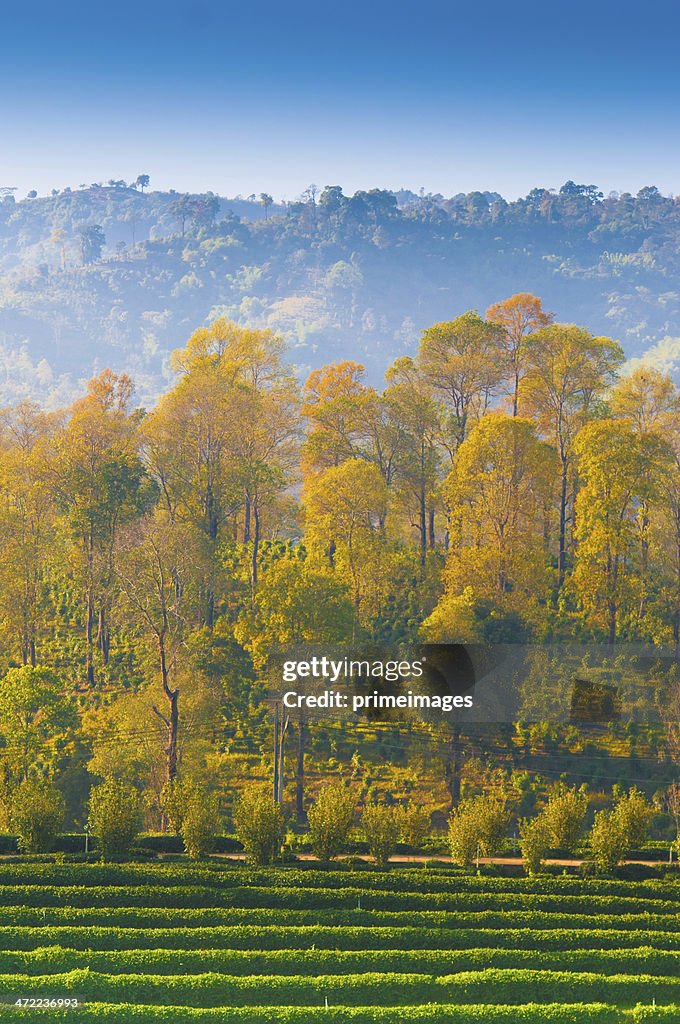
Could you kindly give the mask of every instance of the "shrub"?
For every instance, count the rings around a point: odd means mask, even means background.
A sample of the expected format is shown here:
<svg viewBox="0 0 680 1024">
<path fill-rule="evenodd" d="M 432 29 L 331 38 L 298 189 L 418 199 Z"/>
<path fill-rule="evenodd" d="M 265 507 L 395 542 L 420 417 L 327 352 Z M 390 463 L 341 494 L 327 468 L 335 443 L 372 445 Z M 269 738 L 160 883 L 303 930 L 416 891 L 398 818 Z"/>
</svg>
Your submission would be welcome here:
<svg viewBox="0 0 680 1024">
<path fill-rule="evenodd" d="M 630 849 L 643 845 L 647 838 L 649 827 L 655 811 L 638 789 L 634 786 L 629 792 L 619 795 L 612 810 L 599 812 L 596 816 L 590 838 L 591 846 L 596 864 L 601 870 L 609 871 L 621 863 Z"/>
<path fill-rule="evenodd" d="M 400 816 L 397 808 L 383 806 L 376 804 L 369 804 L 364 808 L 361 818 L 361 826 L 368 845 L 369 851 L 378 866 L 385 867 L 398 842 L 400 833 Z"/>
<path fill-rule="evenodd" d="M 219 803 L 217 795 L 208 791 L 206 787 L 191 779 L 183 779 L 178 777 L 164 787 L 162 798 L 162 805 L 172 829 L 182 837 L 185 852 L 193 859 L 202 858 L 214 850 L 219 823 Z"/>
<path fill-rule="evenodd" d="M 524 867 L 529 876 L 534 876 L 538 874 L 543 866 L 545 855 L 549 847 L 549 843 L 543 823 L 539 817 L 531 820 L 527 819 L 521 821 L 519 826 L 520 838 L 519 844 Z"/>
<path fill-rule="evenodd" d="M 185 799 L 185 786 L 182 779 L 176 778 L 165 784 L 160 795 L 160 804 L 165 820 L 163 824 L 169 825 L 171 832 L 179 836 L 181 831 Z"/>
<path fill-rule="evenodd" d="M 608 871 L 613 870 L 624 858 L 627 847 L 626 839 L 620 818 L 617 815 L 615 810 L 601 810 L 595 814 L 595 819 L 590 835 L 590 844 L 596 864 L 601 870 Z"/>
<path fill-rule="evenodd" d="M 90 798 L 88 822 L 90 831 L 96 838 L 103 854 L 122 854 L 128 851 L 141 828 L 141 801 L 137 790 L 131 785 L 115 779 L 108 779 L 93 788 Z"/>
<path fill-rule="evenodd" d="M 585 792 L 574 787 L 570 788 L 560 784 L 551 792 L 547 804 L 540 813 L 539 817 L 550 847 L 571 852 L 575 850 L 583 832 L 584 824 L 588 808 L 588 800 Z"/>
<path fill-rule="evenodd" d="M 509 818 L 504 800 L 495 796 L 479 796 L 463 801 L 451 814 L 449 821 L 449 843 L 451 855 L 455 862 L 465 867 L 469 867 L 478 855 L 491 856 L 501 848 Z"/>
<path fill-rule="evenodd" d="M 626 793 L 619 796 L 614 810 L 625 840 L 627 850 L 641 848 L 648 839 L 649 828 L 655 813 L 654 809 L 644 796 L 637 788 L 633 787 Z"/>
<path fill-rule="evenodd" d="M 208 793 L 200 794 L 198 791 L 185 810 L 182 821 L 181 833 L 186 853 L 193 859 L 198 859 L 206 856 L 214 850 L 219 819 L 219 808 L 217 795 Z"/>
<path fill-rule="evenodd" d="M 29 777 L 21 782 L 13 793 L 10 814 L 10 826 L 17 836 L 20 849 L 27 853 L 50 852 L 58 834 L 63 826 L 65 815 L 65 804 L 63 796 L 57 788 L 47 780 Z"/>
<path fill-rule="evenodd" d="M 245 790 L 236 804 L 234 815 L 234 824 L 237 836 L 247 854 L 256 865 L 270 864 L 279 853 L 285 834 L 285 821 L 281 808 L 274 801 L 268 785 L 263 785 Z"/>
<path fill-rule="evenodd" d="M 400 809 L 400 835 L 401 841 L 416 849 L 420 848 L 429 834 L 431 825 L 431 812 L 425 807 L 410 802 Z"/>
<path fill-rule="evenodd" d="M 309 834 L 313 852 L 321 861 L 329 861 L 342 852 L 346 845 L 356 810 L 356 798 L 354 792 L 338 780 L 323 786 L 308 811 Z"/>
</svg>

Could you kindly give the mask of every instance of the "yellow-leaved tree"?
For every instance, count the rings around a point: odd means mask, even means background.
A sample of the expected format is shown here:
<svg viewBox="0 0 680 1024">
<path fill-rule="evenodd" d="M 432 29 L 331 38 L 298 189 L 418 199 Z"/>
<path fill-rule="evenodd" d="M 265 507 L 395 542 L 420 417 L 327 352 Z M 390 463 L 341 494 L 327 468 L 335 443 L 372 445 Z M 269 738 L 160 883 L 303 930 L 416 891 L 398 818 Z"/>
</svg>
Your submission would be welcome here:
<svg viewBox="0 0 680 1024">
<path fill-rule="evenodd" d="M 669 448 L 657 434 L 639 433 L 626 421 L 605 419 L 586 424 L 576 436 L 574 448 L 581 485 L 576 501 L 576 557 L 571 583 L 578 602 L 590 624 L 604 633 L 610 646 L 614 645 L 624 622 L 628 633 L 635 635 L 643 593 L 643 578 L 640 572 L 641 532 L 647 536 L 649 528 L 648 507 L 659 499 L 661 480 L 672 468 Z"/>
<path fill-rule="evenodd" d="M 385 564 L 387 553 L 384 525 L 387 506 L 387 485 L 378 467 L 373 463 L 354 458 L 308 477 L 305 483 L 303 497 L 305 513 L 305 537 L 313 556 L 328 564 L 348 586 L 357 617 L 361 619 L 375 597 L 371 584 L 380 566 Z"/>
<path fill-rule="evenodd" d="M 475 639 L 474 602 L 485 602 L 500 613 L 512 612 L 529 621 L 534 620 L 541 604 L 545 600 L 552 579 L 546 540 L 550 535 L 553 498 L 558 468 L 554 450 L 539 438 L 534 423 L 528 419 L 496 413 L 485 416 L 460 446 L 444 488 L 451 524 L 451 544 L 445 572 L 445 593 L 438 606 L 422 627 L 428 639 L 438 641 Z"/>
</svg>

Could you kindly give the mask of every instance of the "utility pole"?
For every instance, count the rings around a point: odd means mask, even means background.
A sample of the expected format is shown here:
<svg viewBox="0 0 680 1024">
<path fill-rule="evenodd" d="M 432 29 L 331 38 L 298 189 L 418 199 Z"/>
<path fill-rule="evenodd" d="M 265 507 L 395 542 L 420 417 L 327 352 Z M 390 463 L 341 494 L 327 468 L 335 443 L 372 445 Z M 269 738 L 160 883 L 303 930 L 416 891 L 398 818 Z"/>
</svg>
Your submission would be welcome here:
<svg viewBox="0 0 680 1024">
<path fill-rule="evenodd" d="M 279 704 L 277 700 L 275 704 L 274 733 L 274 766 L 273 793 L 274 803 L 278 802 L 279 788 Z"/>
<path fill-rule="evenodd" d="M 280 708 L 279 701 L 275 701 L 274 706 L 274 763 L 273 796 L 275 802 L 281 805 L 283 800 L 285 754 L 285 741 L 290 719 L 289 713 L 284 715 Z"/>
</svg>

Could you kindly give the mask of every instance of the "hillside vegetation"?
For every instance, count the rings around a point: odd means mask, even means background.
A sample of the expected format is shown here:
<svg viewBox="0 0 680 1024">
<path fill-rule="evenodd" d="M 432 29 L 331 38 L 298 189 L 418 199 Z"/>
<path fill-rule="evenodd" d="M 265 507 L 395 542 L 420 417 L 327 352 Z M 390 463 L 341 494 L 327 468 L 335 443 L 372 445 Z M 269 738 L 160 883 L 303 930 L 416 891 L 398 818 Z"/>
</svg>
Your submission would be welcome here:
<svg viewBox="0 0 680 1024">
<path fill-rule="evenodd" d="M 290 347 L 289 358 L 305 370 L 342 357 L 363 362 L 374 384 L 397 355 L 414 354 L 421 329 L 471 307 L 482 311 L 500 295 L 526 290 L 540 295 L 557 317 L 620 339 L 627 357 L 639 356 L 650 347 L 661 370 L 677 366 L 680 329 L 680 204 L 651 187 L 630 194 L 604 196 L 594 187 L 568 182 L 557 192 L 539 188 L 510 204 L 497 194 L 476 192 L 448 197 L 372 189 L 347 198 L 339 186 L 310 187 L 299 201 L 277 206 L 268 196 L 235 199 L 145 191 L 145 175 L 133 187 L 114 181 L 17 201 L 11 189 L 0 189 L 0 359 L 6 367 L 0 386 L 5 402 L 32 395 L 56 405 L 73 397 L 79 381 L 105 366 L 134 373 L 141 396 L 147 402 L 167 386 L 169 353 L 198 325 L 222 316 L 281 334 Z"/>
<path fill-rule="evenodd" d="M 300 389 L 277 336 L 220 319 L 194 333 L 173 358 L 175 382 L 149 412 L 135 404 L 132 379 L 103 370 L 72 405 L 50 414 L 27 401 L 4 409 L 0 421 L 0 815 L 30 850 L 49 845 L 34 820 L 61 823 L 59 795 L 43 778 L 52 778 L 68 802 L 68 821 L 84 824 L 90 787 L 99 778 L 88 815 L 101 824 L 114 806 L 132 806 L 141 793 L 147 826 L 180 830 L 174 786 L 184 784 L 186 847 L 225 811 L 252 781 L 271 779 L 274 738 L 267 696 L 269 652 L 293 644 L 411 644 L 420 642 L 535 643 L 516 725 L 456 731 L 448 721 L 287 722 L 276 749 L 286 763 L 277 775 L 278 799 L 292 804 L 301 823 L 320 780 L 352 774 L 364 805 L 379 798 L 420 803 L 442 813 L 480 791 L 505 792 L 515 821 L 540 805 L 561 774 L 595 788 L 593 809 L 609 801 L 615 784 L 641 786 L 663 811 L 678 755 L 676 665 L 650 660 L 640 683 L 627 641 L 678 651 L 680 640 L 680 398 L 672 378 L 646 368 L 619 379 L 623 353 L 615 341 L 554 320 L 534 295 L 522 293 L 490 306 L 486 319 L 471 311 L 425 330 L 415 359 L 395 359 L 382 390 L 368 385 L 362 365 L 347 360 L 314 370 Z M 574 677 L 630 690 L 620 714 L 582 731 L 568 718 Z M 564 641 L 581 641 L 604 651 L 604 663 L 561 655 Z M 462 816 L 462 860 L 470 861 L 468 816 Z M 666 817 L 654 838 L 672 837 Z"/>
</svg>

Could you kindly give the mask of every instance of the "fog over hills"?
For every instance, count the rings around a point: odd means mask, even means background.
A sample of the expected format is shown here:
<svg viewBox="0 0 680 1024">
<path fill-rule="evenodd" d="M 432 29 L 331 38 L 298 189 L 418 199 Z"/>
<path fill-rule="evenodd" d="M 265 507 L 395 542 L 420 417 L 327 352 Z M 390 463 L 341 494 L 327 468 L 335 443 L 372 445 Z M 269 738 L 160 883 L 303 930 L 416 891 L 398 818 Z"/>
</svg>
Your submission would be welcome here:
<svg viewBox="0 0 680 1024">
<path fill-rule="evenodd" d="M 566 183 L 560 190 L 534 189 L 527 197 L 508 204 L 499 194 L 475 192 L 447 197 L 376 189 L 346 197 L 339 186 L 309 188 L 299 201 L 282 206 L 266 195 L 234 198 L 151 191 L 142 174 L 133 187 L 119 180 L 19 200 L 11 189 L 0 189 L 0 400 L 3 404 L 32 396 L 52 407 L 70 400 L 82 381 L 106 365 L 133 374 L 141 400 L 150 404 L 170 379 L 169 354 L 199 326 L 219 316 L 279 332 L 290 345 L 290 357 L 303 373 L 326 362 L 348 357 L 364 363 L 375 384 L 395 357 L 415 351 L 420 331 L 437 320 L 450 319 L 472 307 L 479 310 L 518 291 L 533 291 L 558 318 L 619 339 L 629 359 L 644 358 L 677 375 L 680 365 L 680 199 L 663 196 L 653 185 L 637 193 L 603 196 L 595 186 Z"/>
</svg>

